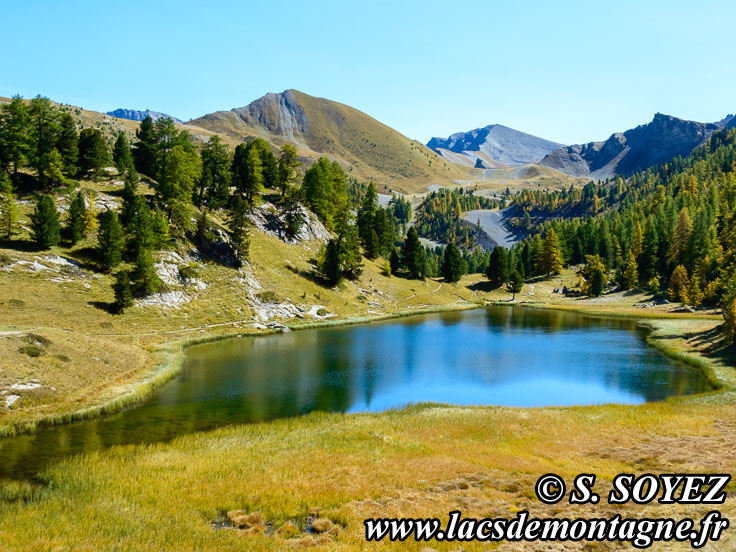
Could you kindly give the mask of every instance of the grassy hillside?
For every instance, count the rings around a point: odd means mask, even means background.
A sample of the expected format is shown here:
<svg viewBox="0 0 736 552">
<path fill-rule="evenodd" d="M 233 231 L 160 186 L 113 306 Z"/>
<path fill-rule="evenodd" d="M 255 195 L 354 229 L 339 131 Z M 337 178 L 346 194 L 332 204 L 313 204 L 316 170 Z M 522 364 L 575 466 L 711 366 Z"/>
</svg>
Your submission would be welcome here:
<svg viewBox="0 0 736 552">
<path fill-rule="evenodd" d="M 464 180 L 472 178 L 472 171 L 444 159 L 419 142 L 412 140 L 354 108 L 329 100 L 310 96 L 295 90 L 289 90 L 280 94 L 270 94 L 245 107 L 206 115 L 188 123 L 240 140 L 261 136 L 278 146 L 289 141 L 299 147 L 300 154 L 313 158 L 327 156 L 342 161 L 348 174 L 361 180 L 375 180 L 381 192 L 385 187 L 402 192 L 424 191 L 429 184 L 447 184 L 459 179 Z"/>
</svg>

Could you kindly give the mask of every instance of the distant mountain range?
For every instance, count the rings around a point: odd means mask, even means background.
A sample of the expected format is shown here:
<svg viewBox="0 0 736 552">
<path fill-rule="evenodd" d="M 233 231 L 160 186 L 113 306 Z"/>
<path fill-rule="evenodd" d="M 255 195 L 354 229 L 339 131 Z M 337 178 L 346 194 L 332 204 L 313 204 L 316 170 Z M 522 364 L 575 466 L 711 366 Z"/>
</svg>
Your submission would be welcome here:
<svg viewBox="0 0 736 552">
<path fill-rule="evenodd" d="M 495 124 L 465 132 L 458 132 L 447 138 L 433 137 L 426 145 L 450 161 L 477 168 L 488 168 L 511 167 L 540 162 L 548 154 L 564 145 L 518 131 L 502 125 Z"/>
<path fill-rule="evenodd" d="M 218 111 L 193 120 L 187 124 L 223 134 L 235 143 L 261 136 L 277 147 L 287 143 L 295 144 L 301 156 L 312 160 L 322 156 L 337 160 L 341 163 L 349 176 L 366 181 L 373 180 L 379 185 L 379 191 L 385 191 L 389 188 L 404 191 L 425 191 L 430 184 L 450 185 L 455 180 L 468 180 L 472 177 L 468 169 L 444 159 L 422 144 L 407 137 L 358 110 L 343 104 L 326 99 L 311 96 L 295 90 L 288 90 L 281 93 L 269 93 L 245 106 L 226 111 Z"/>
<path fill-rule="evenodd" d="M 149 115 L 154 121 L 161 118 L 169 117 L 175 121 L 181 123 L 182 121 L 172 116 L 162 113 L 153 111 L 146 109 L 145 111 L 120 108 L 113 111 L 107 112 L 107 115 L 113 116 L 119 118 L 137 121 L 141 121 Z"/>
<path fill-rule="evenodd" d="M 603 179 L 618 175 L 627 175 L 654 165 L 667 162 L 678 156 L 687 156 L 692 150 L 701 145 L 716 131 L 722 128 L 736 126 L 736 117 L 730 115 L 716 123 L 702 123 L 657 113 L 651 122 L 623 132 L 612 134 L 606 141 L 568 146 L 551 152 L 541 160 L 539 164 L 576 177 L 589 177 L 595 179 Z"/>
</svg>

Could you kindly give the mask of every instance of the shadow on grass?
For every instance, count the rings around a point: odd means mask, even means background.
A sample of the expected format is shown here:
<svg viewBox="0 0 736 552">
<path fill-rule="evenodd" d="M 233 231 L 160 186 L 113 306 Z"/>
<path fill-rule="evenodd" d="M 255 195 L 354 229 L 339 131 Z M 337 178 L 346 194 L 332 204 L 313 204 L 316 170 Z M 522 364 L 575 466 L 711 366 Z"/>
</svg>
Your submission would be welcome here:
<svg viewBox="0 0 736 552">
<path fill-rule="evenodd" d="M 92 306 L 109 314 L 114 315 L 119 313 L 114 303 L 101 301 L 91 301 L 87 303 Z"/>
</svg>

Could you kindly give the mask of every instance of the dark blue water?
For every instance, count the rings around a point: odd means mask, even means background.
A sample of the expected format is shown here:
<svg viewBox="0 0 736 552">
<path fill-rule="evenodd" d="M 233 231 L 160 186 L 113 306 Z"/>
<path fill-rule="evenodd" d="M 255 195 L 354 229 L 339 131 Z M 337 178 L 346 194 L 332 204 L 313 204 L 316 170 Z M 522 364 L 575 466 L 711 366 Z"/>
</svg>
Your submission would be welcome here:
<svg viewBox="0 0 736 552">
<path fill-rule="evenodd" d="M 263 337 L 230 339 L 190 348 L 183 373 L 143 404 L 110 417 L 46 430 L 33 435 L 0 440 L 0 477 L 31 477 L 57 458 L 119 444 L 164 441 L 186 433 L 234 423 L 261 421 L 303 414 L 317 410 L 348 412 L 379 411 L 412 403 L 429 401 L 465 405 L 543 406 L 612 403 L 639 403 L 710 390 L 703 373 L 671 360 L 646 345 L 644 332 L 629 321 L 594 319 L 571 313 L 508 307 L 493 307 L 471 311 L 420 316 L 370 325 L 303 331 Z"/>
</svg>

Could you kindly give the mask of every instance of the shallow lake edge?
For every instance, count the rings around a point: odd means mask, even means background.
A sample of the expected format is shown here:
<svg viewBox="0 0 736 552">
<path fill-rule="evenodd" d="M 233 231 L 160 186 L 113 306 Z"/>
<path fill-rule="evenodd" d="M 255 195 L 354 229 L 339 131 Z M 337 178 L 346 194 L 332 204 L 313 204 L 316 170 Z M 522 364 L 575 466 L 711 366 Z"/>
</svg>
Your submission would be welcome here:
<svg viewBox="0 0 736 552">
<path fill-rule="evenodd" d="M 153 358 L 152 366 L 143 372 L 139 378 L 120 387 L 106 390 L 108 396 L 100 402 L 87 405 L 81 408 L 19 420 L 0 426 L 0 438 L 29 434 L 53 426 L 89 420 L 117 413 L 145 400 L 181 373 L 185 360 L 187 347 L 241 337 L 259 337 L 283 333 L 282 329 L 265 329 L 206 335 L 166 342 L 148 351 Z M 684 322 L 698 317 L 679 318 L 649 314 L 636 315 L 568 307 L 563 305 L 520 302 L 474 301 L 406 310 L 389 313 L 303 323 L 283 324 L 291 331 L 369 324 L 420 315 L 447 312 L 458 312 L 492 306 L 518 307 L 533 309 L 568 311 L 594 318 L 623 318 L 632 320 L 649 330 L 646 337 L 647 345 L 672 359 L 680 361 L 702 372 L 712 387 L 712 391 L 686 397 L 674 397 L 665 400 L 692 400 L 736 389 L 736 385 L 732 378 L 728 378 L 715 359 L 703 355 L 696 349 L 691 350 L 670 347 L 655 340 L 661 330 L 656 321 Z M 683 333 L 668 334 L 672 337 L 685 336 L 683 328 Z M 582 405 L 568 408 L 586 408 Z M 641 405 L 625 405 L 634 408 Z"/>
</svg>

